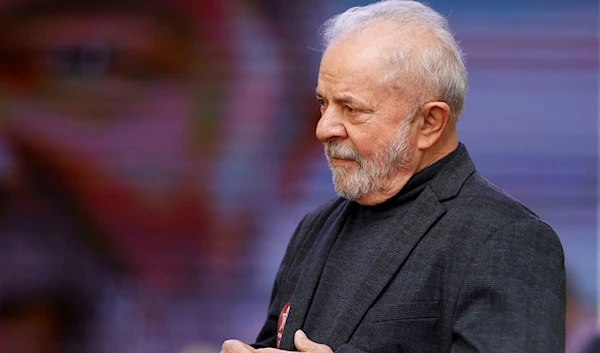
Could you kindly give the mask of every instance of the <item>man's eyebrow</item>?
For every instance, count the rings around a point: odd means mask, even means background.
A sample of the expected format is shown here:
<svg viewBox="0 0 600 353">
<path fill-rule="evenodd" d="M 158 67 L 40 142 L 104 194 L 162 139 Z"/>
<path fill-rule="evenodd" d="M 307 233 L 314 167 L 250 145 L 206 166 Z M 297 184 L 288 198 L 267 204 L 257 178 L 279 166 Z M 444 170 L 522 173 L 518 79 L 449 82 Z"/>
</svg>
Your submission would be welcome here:
<svg viewBox="0 0 600 353">
<path fill-rule="evenodd" d="M 335 97 L 333 97 L 333 101 L 340 104 L 365 104 L 364 100 L 361 99 L 351 94 L 347 93 L 342 93 Z M 322 98 L 323 96 L 317 89 L 315 93 L 317 98 Z"/>
<path fill-rule="evenodd" d="M 353 104 L 362 103 L 362 100 L 357 97 L 347 93 L 343 93 L 333 98 L 335 102 L 344 104 L 346 103 Z"/>
</svg>

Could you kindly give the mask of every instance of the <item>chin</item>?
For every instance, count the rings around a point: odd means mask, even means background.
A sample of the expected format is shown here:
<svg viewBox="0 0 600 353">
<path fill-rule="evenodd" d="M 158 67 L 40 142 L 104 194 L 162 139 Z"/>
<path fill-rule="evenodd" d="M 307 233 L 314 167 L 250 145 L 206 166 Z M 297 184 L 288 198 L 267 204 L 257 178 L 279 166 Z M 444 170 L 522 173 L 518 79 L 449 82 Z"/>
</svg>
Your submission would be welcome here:
<svg viewBox="0 0 600 353">
<path fill-rule="evenodd" d="M 347 182 L 336 180 L 334 178 L 334 185 L 336 193 L 341 197 L 353 201 L 363 198 L 368 195 L 370 190 L 365 190 L 365 188 L 359 185 L 347 183 Z"/>
</svg>

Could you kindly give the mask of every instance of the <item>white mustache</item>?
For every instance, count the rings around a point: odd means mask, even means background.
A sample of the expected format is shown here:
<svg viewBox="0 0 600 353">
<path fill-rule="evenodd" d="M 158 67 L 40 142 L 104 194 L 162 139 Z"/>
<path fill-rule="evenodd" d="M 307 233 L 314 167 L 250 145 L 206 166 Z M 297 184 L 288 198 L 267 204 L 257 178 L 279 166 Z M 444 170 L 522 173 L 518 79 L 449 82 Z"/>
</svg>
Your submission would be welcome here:
<svg viewBox="0 0 600 353">
<path fill-rule="evenodd" d="M 362 165 L 362 158 L 358 152 L 350 146 L 346 146 L 338 144 L 335 144 L 331 142 L 324 143 L 326 157 L 329 161 L 334 158 L 337 159 L 353 160 L 359 162 L 360 165 Z"/>
</svg>

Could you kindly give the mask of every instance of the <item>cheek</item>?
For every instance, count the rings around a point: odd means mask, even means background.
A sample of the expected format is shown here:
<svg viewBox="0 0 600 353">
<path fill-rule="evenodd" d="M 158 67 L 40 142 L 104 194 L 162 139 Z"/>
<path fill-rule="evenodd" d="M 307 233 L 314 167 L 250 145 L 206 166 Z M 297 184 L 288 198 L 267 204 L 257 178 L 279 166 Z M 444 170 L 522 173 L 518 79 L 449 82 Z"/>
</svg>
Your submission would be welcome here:
<svg viewBox="0 0 600 353">
<path fill-rule="evenodd" d="M 420 131 L 418 127 L 412 126 L 409 134 L 408 137 L 409 138 L 408 143 L 412 146 L 413 146 L 417 148 L 424 148 L 423 143 L 427 143 L 428 139 L 426 137 L 419 133 L 419 131 Z"/>
<path fill-rule="evenodd" d="M 356 149 L 363 159 L 370 159 L 380 151 L 384 149 L 388 139 L 387 135 L 382 135 L 382 131 L 361 129 L 356 129 L 353 131 L 348 131 L 348 139 L 352 146 Z"/>
</svg>

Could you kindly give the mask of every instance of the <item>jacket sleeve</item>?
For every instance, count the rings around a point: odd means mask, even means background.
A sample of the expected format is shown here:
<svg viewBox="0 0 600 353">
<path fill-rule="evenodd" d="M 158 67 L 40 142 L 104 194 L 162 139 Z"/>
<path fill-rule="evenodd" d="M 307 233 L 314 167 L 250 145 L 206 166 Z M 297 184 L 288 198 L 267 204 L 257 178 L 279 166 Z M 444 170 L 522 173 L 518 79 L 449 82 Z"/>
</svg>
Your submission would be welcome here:
<svg viewBox="0 0 600 353">
<path fill-rule="evenodd" d="M 469 271 L 461 287 L 454 314 L 452 353 L 483 352 L 514 352 L 545 353 L 564 352 L 565 338 L 565 320 L 566 304 L 564 255 L 558 236 L 549 226 L 538 220 L 529 219 L 514 223 L 504 228 L 489 238 L 474 257 Z"/>
<path fill-rule="evenodd" d="M 292 259 L 299 241 L 303 233 L 303 226 L 306 222 L 307 216 L 305 216 L 298 225 L 288 245 L 282 261 L 277 272 L 272 291 L 267 318 L 261 330 L 256 339 L 256 343 L 250 345 L 255 348 L 263 348 L 276 347 L 277 326 L 280 312 L 283 306 L 280 287 L 284 283 L 288 268 L 292 261 Z"/>
</svg>

